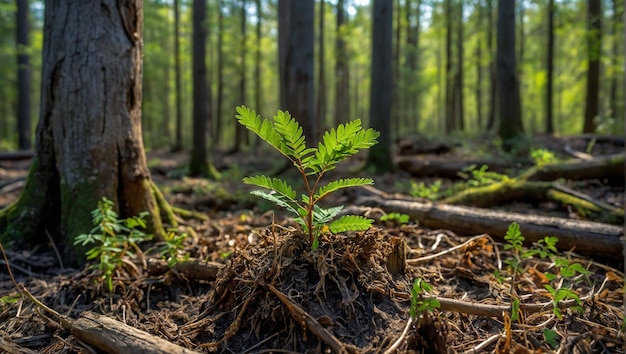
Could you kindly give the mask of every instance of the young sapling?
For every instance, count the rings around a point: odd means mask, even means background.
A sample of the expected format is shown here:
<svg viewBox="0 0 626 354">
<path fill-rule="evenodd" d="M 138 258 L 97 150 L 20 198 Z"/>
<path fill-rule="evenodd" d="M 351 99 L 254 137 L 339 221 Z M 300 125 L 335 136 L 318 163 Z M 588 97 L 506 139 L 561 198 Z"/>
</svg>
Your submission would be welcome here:
<svg viewBox="0 0 626 354">
<path fill-rule="evenodd" d="M 288 112 L 278 111 L 273 120 L 263 119 L 254 111 L 244 106 L 236 107 L 238 122 L 256 134 L 288 159 L 299 172 L 304 183 L 304 191 L 300 199 L 296 199 L 297 194 L 293 187 L 283 180 L 260 175 L 243 178 L 243 182 L 263 188 L 270 191 L 256 190 L 250 193 L 268 200 L 294 214 L 296 221 L 307 235 L 313 250 L 319 246 L 319 235 L 326 230 L 335 233 L 366 230 L 370 228 L 373 220 L 357 215 L 345 215 L 335 219 L 344 206 L 337 206 L 324 209 L 318 203 L 331 193 L 340 189 L 374 184 L 372 178 L 347 178 L 335 180 L 323 185 L 321 180 L 325 173 L 335 168 L 338 163 L 357 153 L 362 149 L 368 148 L 377 143 L 378 132 L 372 129 L 364 129 L 358 119 L 342 124 L 324 133 L 323 137 L 316 147 L 307 147 L 302 127 Z"/>
</svg>

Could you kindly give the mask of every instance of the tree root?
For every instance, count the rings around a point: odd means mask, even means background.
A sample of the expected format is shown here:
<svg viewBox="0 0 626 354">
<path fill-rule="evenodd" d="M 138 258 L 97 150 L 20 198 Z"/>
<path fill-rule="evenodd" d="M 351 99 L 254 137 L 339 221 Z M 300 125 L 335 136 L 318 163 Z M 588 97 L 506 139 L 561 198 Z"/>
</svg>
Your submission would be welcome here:
<svg viewBox="0 0 626 354">
<path fill-rule="evenodd" d="M 196 219 L 202 221 L 208 221 L 209 219 L 204 213 L 196 212 L 195 211 L 182 208 L 178 207 L 171 207 L 172 211 L 177 214 L 184 218 L 191 219 Z"/>
</svg>

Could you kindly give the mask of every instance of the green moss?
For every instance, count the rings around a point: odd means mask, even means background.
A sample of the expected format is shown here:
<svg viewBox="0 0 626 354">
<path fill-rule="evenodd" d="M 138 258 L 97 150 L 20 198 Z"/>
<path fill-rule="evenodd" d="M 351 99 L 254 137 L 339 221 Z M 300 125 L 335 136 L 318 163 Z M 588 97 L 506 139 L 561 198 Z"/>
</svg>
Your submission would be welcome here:
<svg viewBox="0 0 626 354">
<path fill-rule="evenodd" d="M 81 234 L 89 233 L 93 226 L 91 214 L 92 210 L 96 209 L 99 201 L 103 196 L 111 198 L 110 193 L 104 193 L 91 183 L 85 183 L 69 186 L 63 183 L 60 185 L 60 195 L 61 213 L 60 218 L 62 231 L 65 235 L 66 243 L 68 247 L 72 247 L 72 249 L 79 259 L 84 259 L 84 254 L 88 249 L 79 245 L 73 245 L 75 237 Z"/>
</svg>

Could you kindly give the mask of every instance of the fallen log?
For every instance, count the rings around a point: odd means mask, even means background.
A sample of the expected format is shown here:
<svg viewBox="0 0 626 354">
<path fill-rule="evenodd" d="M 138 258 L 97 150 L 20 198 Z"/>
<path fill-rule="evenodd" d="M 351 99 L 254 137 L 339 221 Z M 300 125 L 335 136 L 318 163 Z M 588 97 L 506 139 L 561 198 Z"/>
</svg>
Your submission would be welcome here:
<svg viewBox="0 0 626 354">
<path fill-rule="evenodd" d="M 453 205 L 463 205 L 484 208 L 500 205 L 514 201 L 523 201 L 537 203 L 548 201 L 552 201 L 560 204 L 574 207 L 578 213 L 586 218 L 604 223 L 617 224 L 622 224 L 624 220 L 624 210 L 595 199 L 554 182 L 528 181 L 518 178 L 509 179 L 490 185 L 466 189 L 447 198 L 442 200 L 441 203 Z"/>
<path fill-rule="evenodd" d="M 85 312 L 77 319 L 69 322 L 69 330 L 75 337 L 97 348 L 101 351 L 108 353 L 149 353 L 158 354 L 181 353 L 198 353 L 175 344 L 168 341 L 127 325 L 123 323 L 108 317 L 90 312 Z"/>
<path fill-rule="evenodd" d="M 31 150 L 17 150 L 19 151 L 8 152 L 4 152 L 0 153 L 0 161 L 16 161 L 30 159 L 33 155 L 33 151 Z"/>
<path fill-rule="evenodd" d="M 492 160 L 462 160 L 438 159 L 426 159 L 422 156 L 398 156 L 395 161 L 399 169 L 409 172 L 412 176 L 421 177 L 435 177 L 455 179 L 460 179 L 459 172 L 468 167 L 475 165 L 479 167 L 483 165 L 487 165 L 490 171 L 506 174 L 508 170 L 517 169 L 523 167 L 527 167 L 531 165 L 531 161 L 521 162 L 515 162 Z"/>
<path fill-rule="evenodd" d="M 596 157 L 591 160 L 571 160 L 531 168 L 517 178 L 532 181 L 551 181 L 563 178 L 571 180 L 605 179 L 611 183 L 624 184 L 624 153 L 616 154 Z"/>
<path fill-rule="evenodd" d="M 517 222 L 528 245 L 547 236 L 556 236 L 559 240 L 557 247 L 562 251 L 573 250 L 578 253 L 595 258 L 607 258 L 618 259 L 622 258 L 622 246 L 623 228 L 616 226 L 587 221 L 532 215 L 461 206 L 448 205 L 429 202 L 415 202 L 403 200 L 390 200 L 377 197 L 362 197 L 356 200 L 355 205 L 380 208 L 388 212 L 396 212 L 409 215 L 413 219 L 418 220 L 421 226 L 432 228 L 444 228 L 460 234 L 471 235 L 486 233 L 497 239 L 503 240 L 508 227 L 513 222 Z"/>
</svg>

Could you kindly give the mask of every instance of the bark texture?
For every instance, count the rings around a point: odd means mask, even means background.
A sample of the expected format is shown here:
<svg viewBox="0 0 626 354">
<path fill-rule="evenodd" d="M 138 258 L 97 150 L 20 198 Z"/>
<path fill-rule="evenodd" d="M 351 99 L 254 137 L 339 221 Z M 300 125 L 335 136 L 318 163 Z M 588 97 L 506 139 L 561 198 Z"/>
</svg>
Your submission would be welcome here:
<svg viewBox="0 0 626 354">
<path fill-rule="evenodd" d="M 92 227 L 90 212 L 104 195 L 119 207 L 121 216 L 136 215 L 143 211 L 150 212 L 149 228 L 159 236 L 163 236 L 161 220 L 152 190 L 152 184 L 145 157 L 141 133 L 142 19 L 142 0 L 71 1 L 61 0 L 46 1 L 40 117 L 36 133 L 36 150 L 26 184 L 18 200 L 0 213 L 0 231 L 4 240 L 46 241 L 44 230 L 64 235 L 69 245 L 78 234 L 89 232 Z"/>
</svg>

